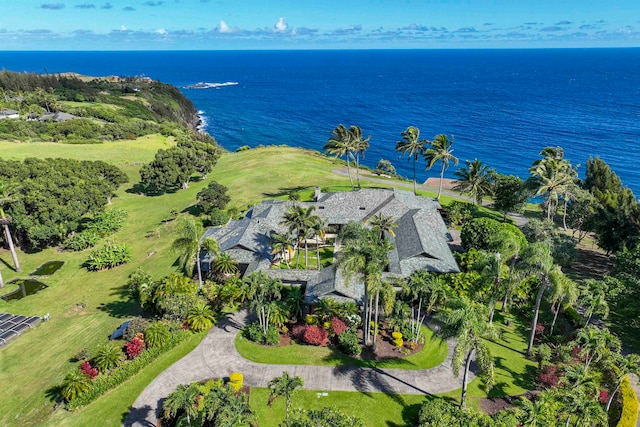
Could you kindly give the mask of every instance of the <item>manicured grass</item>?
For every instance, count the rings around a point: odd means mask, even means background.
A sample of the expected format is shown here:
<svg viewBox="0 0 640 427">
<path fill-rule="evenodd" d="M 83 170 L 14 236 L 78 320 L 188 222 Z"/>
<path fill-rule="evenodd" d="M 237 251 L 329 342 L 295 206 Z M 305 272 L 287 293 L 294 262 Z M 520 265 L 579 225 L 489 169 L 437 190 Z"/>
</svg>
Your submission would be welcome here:
<svg viewBox="0 0 640 427">
<path fill-rule="evenodd" d="M 416 424 L 419 410 L 427 397 L 422 395 L 344 392 L 307 390 L 301 389 L 294 394 L 292 408 L 319 409 L 328 406 L 333 406 L 346 414 L 356 416 L 362 420 L 367 427 L 390 427 L 411 426 Z M 268 389 L 252 388 L 250 396 L 250 406 L 257 416 L 257 420 L 260 427 L 276 427 L 284 421 L 285 413 L 284 400 L 280 398 L 274 401 L 271 407 L 267 406 L 268 397 L 270 392 Z M 327 396 L 319 396 L 318 393 L 327 393 Z"/>
<path fill-rule="evenodd" d="M 536 364 L 525 356 L 528 342 L 529 324 L 522 319 L 510 314 L 504 315 L 500 312 L 496 312 L 494 320 L 501 330 L 501 338 L 495 341 L 486 341 L 494 358 L 495 370 L 495 385 L 487 395 L 485 391 L 483 382 L 478 378 L 474 379 L 468 386 L 468 392 L 469 400 L 472 405 L 477 405 L 477 399 L 484 397 L 500 397 L 520 394 L 533 389 Z M 460 390 L 456 390 L 443 394 L 452 398 L 459 402 Z M 510 322 L 509 326 L 504 325 L 506 320 Z M 460 385 L 462 380 L 462 368 L 461 366 Z"/>
<path fill-rule="evenodd" d="M 332 366 L 348 366 L 405 369 L 415 370 L 432 368 L 440 364 L 445 360 L 447 353 L 447 343 L 434 336 L 430 329 L 423 327 L 423 335 L 425 339 L 425 346 L 419 353 L 401 358 L 377 360 L 361 360 L 350 357 L 333 348 L 307 345 L 300 345 L 293 342 L 291 346 L 275 347 L 261 346 L 246 339 L 239 333 L 235 339 L 236 348 L 243 357 L 254 362 L 270 364 L 286 364 Z"/>
<path fill-rule="evenodd" d="M 300 257 L 298 260 L 298 253 L 294 254 L 289 262 L 289 268 L 285 262 L 280 262 L 279 269 L 308 269 L 317 270 L 317 253 L 315 249 L 310 247 L 308 253 L 308 260 L 305 266 L 305 260 L 304 249 L 300 249 Z M 334 258 L 334 246 L 327 246 L 320 249 L 320 261 L 321 269 L 333 264 Z"/>
</svg>

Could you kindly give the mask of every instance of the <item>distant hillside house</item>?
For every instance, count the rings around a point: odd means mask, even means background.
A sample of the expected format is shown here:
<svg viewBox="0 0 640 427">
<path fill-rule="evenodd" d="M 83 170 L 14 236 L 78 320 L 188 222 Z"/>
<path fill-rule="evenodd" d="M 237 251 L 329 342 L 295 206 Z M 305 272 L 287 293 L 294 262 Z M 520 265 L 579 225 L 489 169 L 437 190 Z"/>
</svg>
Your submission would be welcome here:
<svg viewBox="0 0 640 427">
<path fill-rule="evenodd" d="M 46 113 L 39 116 L 37 120 L 42 121 L 46 121 L 63 122 L 74 119 L 78 116 L 63 112 L 56 112 L 54 113 Z"/>
<path fill-rule="evenodd" d="M 424 270 L 442 273 L 454 273 L 460 271 L 448 245 L 451 237 L 439 212 L 440 206 L 438 202 L 428 198 L 416 196 L 411 192 L 394 189 L 362 189 L 357 191 L 322 194 L 317 188 L 313 202 L 301 202 L 302 207 L 315 206 L 314 213 L 325 220 L 331 233 L 324 238 L 335 237 L 344 225 L 353 221 L 365 224 L 375 215 L 391 216 L 397 225 L 393 230 L 397 236 L 385 235 L 395 247 L 389 254 L 389 264 L 383 274 L 383 278 L 405 278 L 415 271 Z M 348 284 L 341 273 L 332 265 L 320 270 L 303 270 L 272 268 L 279 260 L 279 254 L 272 254 L 271 233 L 287 233 L 287 228 L 280 224 L 287 208 L 294 202 L 276 201 L 266 201 L 254 206 L 243 219 L 230 221 L 226 226 L 209 228 L 202 237 L 214 237 L 219 244 L 221 252 L 227 253 L 238 262 L 241 278 L 255 271 L 263 271 L 270 276 L 280 278 L 284 284 L 304 286 L 305 290 L 305 302 L 312 305 L 327 296 L 340 301 L 354 301 L 361 305 L 364 301 L 364 284 L 353 278 Z M 202 270 L 206 274 L 210 273 L 213 257 L 204 252 L 201 259 Z"/>
<path fill-rule="evenodd" d="M 15 110 L 9 109 L 0 109 L 0 120 L 3 119 L 18 119 L 19 117 L 19 112 Z"/>
</svg>

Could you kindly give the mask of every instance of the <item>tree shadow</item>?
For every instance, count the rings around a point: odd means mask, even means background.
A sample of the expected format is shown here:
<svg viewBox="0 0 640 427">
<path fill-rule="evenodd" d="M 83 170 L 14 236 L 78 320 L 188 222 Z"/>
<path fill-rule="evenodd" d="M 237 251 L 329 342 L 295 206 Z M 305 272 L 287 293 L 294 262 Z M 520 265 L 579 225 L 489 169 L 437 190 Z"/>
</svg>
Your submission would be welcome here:
<svg viewBox="0 0 640 427">
<path fill-rule="evenodd" d="M 307 190 L 313 188 L 310 186 L 297 186 L 293 187 L 288 187 L 280 188 L 279 191 L 275 192 L 265 192 L 262 194 L 266 197 L 271 198 L 276 198 L 286 196 L 294 192 L 298 192 Z"/>
<path fill-rule="evenodd" d="M 112 317 L 119 318 L 135 317 L 143 314 L 142 310 L 137 304 L 134 300 L 121 300 L 107 303 L 102 303 L 96 308 L 99 310 L 104 312 L 108 314 Z"/>
<path fill-rule="evenodd" d="M 145 427 L 154 427 L 157 425 L 147 420 L 153 409 L 148 405 L 146 405 L 140 408 L 130 408 L 129 412 L 122 413 L 122 423 L 124 427 L 142 426 Z"/>
<path fill-rule="evenodd" d="M 170 189 L 161 190 L 151 187 L 144 185 L 141 181 L 133 185 L 125 190 L 126 193 L 133 194 L 142 195 L 151 197 L 156 196 L 160 196 L 166 194 L 172 194 L 177 192 L 181 187 L 170 188 Z"/>
<path fill-rule="evenodd" d="M 204 214 L 204 210 L 202 208 L 199 204 L 194 204 L 190 206 L 187 206 L 189 207 L 183 209 L 180 213 L 186 213 L 193 216 L 198 217 Z"/>
<path fill-rule="evenodd" d="M 64 388 L 60 385 L 55 385 L 45 390 L 45 395 L 48 400 L 56 404 L 56 405 L 61 404 L 62 404 L 63 400 L 62 393 L 62 388 Z"/>
</svg>

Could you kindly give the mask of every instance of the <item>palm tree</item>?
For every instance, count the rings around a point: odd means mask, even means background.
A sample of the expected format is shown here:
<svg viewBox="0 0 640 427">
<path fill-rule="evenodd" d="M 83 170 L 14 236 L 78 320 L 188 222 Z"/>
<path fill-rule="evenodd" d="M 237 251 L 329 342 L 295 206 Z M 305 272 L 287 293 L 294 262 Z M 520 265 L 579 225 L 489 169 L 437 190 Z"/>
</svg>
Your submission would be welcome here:
<svg viewBox="0 0 640 427">
<path fill-rule="evenodd" d="M 90 378 L 82 372 L 78 370 L 73 370 L 66 375 L 62 383 L 61 393 L 64 399 L 68 401 L 71 401 L 79 397 L 88 392 L 92 389 L 92 383 Z"/>
<path fill-rule="evenodd" d="M 362 323 L 365 345 L 368 345 L 370 336 L 369 330 L 370 314 L 367 308 L 369 300 L 369 288 L 381 280 L 381 275 L 388 262 L 388 253 L 393 249 L 393 245 L 386 239 L 380 239 L 378 233 L 368 229 L 357 223 L 349 223 L 343 229 L 340 236 L 343 246 L 342 250 L 337 254 L 337 266 L 345 275 L 346 283 L 355 276 L 362 275 L 364 284 L 364 306 Z"/>
<path fill-rule="evenodd" d="M 280 223 L 288 228 L 289 232 L 296 236 L 296 250 L 298 250 L 298 259 L 297 264 L 300 265 L 300 253 L 299 251 L 300 245 L 306 238 L 310 230 L 316 222 L 320 221 L 320 219 L 317 215 L 313 215 L 313 211 L 315 210 L 315 206 L 309 206 L 305 208 L 301 205 L 296 204 L 288 208 L 282 218 Z M 305 243 L 305 252 L 307 255 L 307 246 Z"/>
<path fill-rule="evenodd" d="M 492 284 L 488 302 L 489 310 L 489 325 L 493 322 L 495 307 L 498 299 L 498 295 L 501 290 L 502 262 L 502 256 L 500 252 L 489 252 L 482 250 L 478 252 L 479 256 L 478 261 L 473 267 L 480 272 L 481 277 Z"/>
<path fill-rule="evenodd" d="M 527 352 L 529 356 L 532 350 L 541 302 L 544 294 L 550 285 L 552 279 L 557 279 L 562 273 L 559 266 L 554 264 L 550 249 L 547 243 L 543 242 L 537 242 L 529 245 L 523 253 L 522 261 L 517 265 L 527 276 L 534 276 L 538 278 L 540 284 L 536 298 L 534 309 L 534 314 Z"/>
<path fill-rule="evenodd" d="M 16 272 L 21 272 L 21 269 L 12 236 L 9 227 L 9 225 L 12 221 L 11 217 L 6 214 L 4 208 L 7 205 L 14 200 L 11 196 L 11 192 L 15 190 L 14 188 L 10 188 L 9 185 L 2 181 L 0 181 L 0 224 L 2 224 L 5 240 L 9 246 Z"/>
<path fill-rule="evenodd" d="M 385 231 L 386 232 L 395 238 L 395 233 L 392 228 L 398 227 L 394 220 L 392 216 L 380 213 L 375 215 L 368 220 L 368 224 L 370 225 L 372 229 L 380 234 L 381 240 L 384 236 Z"/>
<path fill-rule="evenodd" d="M 271 313 L 274 308 L 273 303 L 280 299 L 282 283 L 279 279 L 273 279 L 269 277 L 262 271 L 252 273 L 243 280 L 249 288 L 248 299 L 251 301 L 250 305 L 257 315 L 262 332 L 267 335 L 269 326 Z"/>
<path fill-rule="evenodd" d="M 409 297 L 411 306 L 410 309 L 410 329 L 411 333 L 410 340 L 417 343 L 420 339 L 421 327 L 425 317 L 431 314 L 436 307 L 444 305 L 449 295 L 449 290 L 443 276 L 430 273 L 426 271 L 418 271 L 411 274 L 404 286 L 403 293 Z"/>
<path fill-rule="evenodd" d="M 473 353 L 475 352 L 479 369 L 484 378 L 486 390 L 490 390 L 494 382 L 494 365 L 493 358 L 484 338 L 496 339 L 498 335 L 498 330 L 487 322 L 488 314 L 485 307 L 464 299 L 459 299 L 452 302 L 448 310 L 441 312 L 438 317 L 444 325 L 439 333 L 446 339 L 455 337 L 457 341 L 454 351 L 452 363 L 455 377 L 459 375 L 460 366 L 464 364 L 464 369 L 460 407 L 465 408 L 467 389 L 467 379 Z"/>
<path fill-rule="evenodd" d="M 197 332 L 203 331 L 212 327 L 214 323 L 214 314 L 209 305 L 203 301 L 199 301 L 199 302 L 190 308 L 188 312 L 187 319 L 187 323 L 191 329 Z"/>
<path fill-rule="evenodd" d="M 506 312 L 508 308 L 508 301 L 514 287 L 517 283 L 514 277 L 515 266 L 519 259 L 520 252 L 526 247 L 527 243 L 526 239 L 521 239 L 512 231 L 506 229 L 502 229 L 490 238 L 489 245 L 490 249 L 496 251 L 501 254 L 501 259 L 504 263 L 509 262 L 509 271 L 507 280 L 505 286 L 502 307 L 502 312 Z"/>
<path fill-rule="evenodd" d="M 329 154 L 338 157 L 345 157 L 347 165 L 348 174 L 352 190 L 355 189 L 350 171 L 350 162 L 349 158 L 352 154 L 351 141 L 351 134 L 347 128 L 344 125 L 340 124 L 331 132 L 332 136 L 324 146 L 323 150 Z"/>
<path fill-rule="evenodd" d="M 364 157 L 364 153 L 369 147 L 369 140 L 371 139 L 371 135 L 370 135 L 363 139 L 361 127 L 353 125 L 349 128 L 350 137 L 350 145 L 352 153 L 354 153 L 356 167 L 356 171 L 358 188 L 361 188 L 359 177 L 359 164 L 360 156 Z"/>
<path fill-rule="evenodd" d="M 551 212 L 557 204 L 561 195 L 569 194 L 576 185 L 577 171 L 567 160 L 563 158 L 564 152 L 560 147 L 547 147 L 540 152 L 544 159 L 535 161 L 530 169 L 531 177 L 527 180 L 528 185 L 536 191 L 535 196 L 544 196 L 546 199 L 547 215 L 547 219 L 551 220 Z"/>
<path fill-rule="evenodd" d="M 287 268 L 290 268 L 289 261 L 288 262 L 289 255 L 293 249 L 292 240 L 290 235 L 277 233 L 278 232 L 273 231 L 270 236 L 272 247 L 271 253 L 275 254 L 279 253 L 286 264 Z"/>
<path fill-rule="evenodd" d="M 310 228 L 311 237 L 315 238 L 316 244 L 317 268 L 319 270 L 321 269 L 320 248 L 320 240 L 324 241 L 324 236 L 327 226 L 326 221 L 318 216 L 314 216 L 314 221 Z"/>
<path fill-rule="evenodd" d="M 614 383 L 615 386 L 608 399 L 605 409 L 608 412 L 616 394 L 620 388 L 625 378 L 630 374 L 640 375 L 640 355 L 636 354 L 629 354 L 625 356 L 615 352 L 610 363 L 618 369 L 613 369 L 615 382 Z"/>
<path fill-rule="evenodd" d="M 396 143 L 395 151 L 401 153 L 400 156 L 406 154 L 413 164 L 413 174 L 414 194 L 417 194 L 416 181 L 416 163 L 419 157 L 424 155 L 427 148 L 430 142 L 425 139 L 420 139 L 420 132 L 418 128 L 410 126 L 405 130 L 401 134 L 403 140 Z"/>
<path fill-rule="evenodd" d="M 482 204 L 483 197 L 492 193 L 492 188 L 495 175 L 495 171 L 476 158 L 472 161 L 465 160 L 466 166 L 457 170 L 454 174 L 458 179 L 456 184 L 454 190 L 459 191 L 463 194 L 467 194 L 473 199 L 475 204 Z"/>
<path fill-rule="evenodd" d="M 554 419 L 558 408 L 557 401 L 554 395 L 549 390 L 543 390 L 539 395 L 532 400 L 523 397 L 517 402 L 518 408 L 516 412 L 520 421 L 522 426 L 533 427 L 546 427 L 550 425 L 550 420 Z"/>
<path fill-rule="evenodd" d="M 584 373 L 588 370 L 589 366 L 592 362 L 596 362 L 606 355 L 619 351 L 621 344 L 619 339 L 610 333 L 608 329 L 603 329 L 593 326 L 586 326 L 579 331 L 576 337 L 576 343 L 581 346 L 580 356 L 585 358 Z"/>
<path fill-rule="evenodd" d="M 579 301 L 579 305 L 584 308 L 584 313 L 587 317 L 585 324 L 585 326 L 589 324 L 594 314 L 599 315 L 602 319 L 606 319 L 609 313 L 609 307 L 607 302 L 605 293 L 606 285 L 601 281 L 591 279 L 587 279 L 581 289 Z"/>
<path fill-rule="evenodd" d="M 572 280 L 564 275 L 562 275 L 553 283 L 551 300 L 552 304 L 552 310 L 554 314 L 553 320 L 549 330 L 549 336 L 553 335 L 553 331 L 561 306 L 567 304 L 572 305 L 577 301 L 579 293 L 576 283 Z"/>
<path fill-rule="evenodd" d="M 304 382 L 303 378 L 298 376 L 292 377 L 290 375 L 287 371 L 284 371 L 282 375 L 278 377 L 276 377 L 269 381 L 268 386 L 271 390 L 268 402 L 269 407 L 277 397 L 281 396 L 285 398 L 285 407 L 286 409 L 285 424 L 289 426 L 289 409 L 291 405 L 292 397 L 296 389 L 304 386 Z"/>
<path fill-rule="evenodd" d="M 179 236 L 172 244 L 172 250 L 180 254 L 179 262 L 184 272 L 192 278 L 194 263 L 197 269 L 199 287 L 201 288 L 203 283 L 200 261 L 200 254 L 202 246 L 205 245 L 208 251 L 215 254 L 219 251 L 219 246 L 213 237 L 209 237 L 203 242 L 201 242 L 202 231 L 202 225 L 193 218 L 182 217 L 179 221 L 176 230 Z"/>
<path fill-rule="evenodd" d="M 121 349 L 117 347 L 110 343 L 108 343 L 100 347 L 97 352 L 95 358 L 95 362 L 96 366 L 99 370 L 102 373 L 106 372 L 111 369 L 117 367 L 124 359 L 124 355 Z"/>
<path fill-rule="evenodd" d="M 188 385 L 182 384 L 178 385 L 177 389 L 167 397 L 163 404 L 163 409 L 165 417 L 170 418 L 174 418 L 180 411 L 184 411 L 187 418 L 188 425 L 191 425 L 191 419 L 198 416 L 198 410 L 196 404 L 196 398 L 200 393 L 200 392 L 196 383 Z"/>
<path fill-rule="evenodd" d="M 453 162 L 454 166 L 458 164 L 458 158 L 454 156 L 452 146 L 454 142 L 453 135 L 450 140 L 449 140 L 445 134 L 440 134 L 435 137 L 434 140 L 430 142 L 430 147 L 425 151 L 424 156 L 427 163 L 427 170 L 430 170 L 438 161 L 442 164 L 441 168 L 439 189 L 437 197 L 438 201 L 441 195 L 445 169 L 449 166 L 449 162 Z"/>
</svg>

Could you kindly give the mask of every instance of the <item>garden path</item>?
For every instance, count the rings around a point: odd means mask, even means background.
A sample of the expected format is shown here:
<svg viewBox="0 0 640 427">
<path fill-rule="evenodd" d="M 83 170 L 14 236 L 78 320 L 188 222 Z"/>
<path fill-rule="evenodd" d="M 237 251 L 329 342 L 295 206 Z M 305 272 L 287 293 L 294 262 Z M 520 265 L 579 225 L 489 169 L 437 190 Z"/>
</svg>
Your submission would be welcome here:
<svg viewBox="0 0 640 427">
<path fill-rule="evenodd" d="M 155 426 L 163 400 L 181 384 L 213 378 L 228 377 L 233 371 L 241 372 L 244 376 L 244 384 L 256 387 L 265 387 L 270 380 L 286 371 L 295 376 L 301 376 L 304 380 L 305 388 L 326 392 L 335 391 L 375 392 L 413 394 L 433 394 L 447 392 L 461 387 L 461 380 L 454 377 L 451 366 L 455 342 L 448 342 L 448 354 L 446 360 L 441 365 L 425 370 L 415 370 L 289 365 L 272 365 L 255 363 L 242 358 L 235 348 L 235 337 L 246 323 L 249 315 L 246 309 L 231 315 L 219 322 L 217 326 L 212 328 L 200 344 L 190 353 L 160 374 L 137 398 L 124 422 L 124 426 Z M 471 372 L 469 381 L 475 377 Z"/>
</svg>

